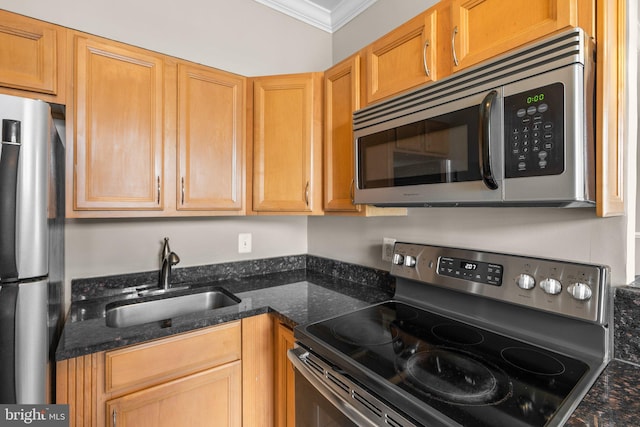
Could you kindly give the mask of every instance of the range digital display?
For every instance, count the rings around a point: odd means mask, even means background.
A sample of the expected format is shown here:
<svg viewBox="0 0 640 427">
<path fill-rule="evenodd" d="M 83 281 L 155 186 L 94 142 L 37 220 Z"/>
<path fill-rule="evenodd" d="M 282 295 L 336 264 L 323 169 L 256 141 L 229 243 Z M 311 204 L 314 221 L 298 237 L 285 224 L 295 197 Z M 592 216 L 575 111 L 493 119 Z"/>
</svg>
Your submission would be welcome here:
<svg viewBox="0 0 640 427">
<path fill-rule="evenodd" d="M 461 261 L 460 266 L 462 269 L 467 270 L 476 270 L 478 267 L 479 266 L 475 263 L 474 263 L 467 261 Z"/>
</svg>

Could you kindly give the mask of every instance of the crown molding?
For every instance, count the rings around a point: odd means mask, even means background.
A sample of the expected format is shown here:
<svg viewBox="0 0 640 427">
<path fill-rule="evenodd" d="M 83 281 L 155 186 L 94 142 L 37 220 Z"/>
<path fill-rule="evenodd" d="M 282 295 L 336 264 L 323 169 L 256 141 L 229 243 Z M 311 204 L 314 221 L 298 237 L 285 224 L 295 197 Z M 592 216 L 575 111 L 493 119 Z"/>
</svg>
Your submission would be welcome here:
<svg viewBox="0 0 640 427">
<path fill-rule="evenodd" d="M 330 33 L 334 32 L 340 28 L 378 0 L 342 0 L 332 11 L 308 0 L 254 0 L 257 2 L 313 26 Z"/>
</svg>

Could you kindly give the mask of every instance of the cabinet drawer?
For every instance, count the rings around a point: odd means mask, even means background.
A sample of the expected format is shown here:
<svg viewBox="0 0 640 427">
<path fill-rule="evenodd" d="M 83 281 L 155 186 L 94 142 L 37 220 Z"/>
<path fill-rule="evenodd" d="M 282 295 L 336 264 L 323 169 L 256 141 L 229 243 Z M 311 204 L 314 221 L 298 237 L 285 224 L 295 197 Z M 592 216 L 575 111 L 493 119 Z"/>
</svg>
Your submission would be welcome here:
<svg viewBox="0 0 640 427">
<path fill-rule="evenodd" d="M 107 352 L 105 356 L 105 391 L 113 393 L 148 387 L 152 385 L 195 372 L 241 359 L 241 333 L 240 320 L 219 326 L 143 344 Z"/>
</svg>

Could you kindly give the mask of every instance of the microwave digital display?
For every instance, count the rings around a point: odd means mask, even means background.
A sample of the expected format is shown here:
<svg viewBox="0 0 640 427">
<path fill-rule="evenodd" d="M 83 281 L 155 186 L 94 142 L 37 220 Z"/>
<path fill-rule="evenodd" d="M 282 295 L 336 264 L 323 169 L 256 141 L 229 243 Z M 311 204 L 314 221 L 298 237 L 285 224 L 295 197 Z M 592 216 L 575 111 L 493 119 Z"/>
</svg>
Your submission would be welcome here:
<svg viewBox="0 0 640 427">
<path fill-rule="evenodd" d="M 527 103 L 528 104 L 540 102 L 544 101 L 545 97 L 545 94 L 543 93 L 537 93 L 537 94 L 530 96 L 528 96 L 526 101 Z"/>
</svg>

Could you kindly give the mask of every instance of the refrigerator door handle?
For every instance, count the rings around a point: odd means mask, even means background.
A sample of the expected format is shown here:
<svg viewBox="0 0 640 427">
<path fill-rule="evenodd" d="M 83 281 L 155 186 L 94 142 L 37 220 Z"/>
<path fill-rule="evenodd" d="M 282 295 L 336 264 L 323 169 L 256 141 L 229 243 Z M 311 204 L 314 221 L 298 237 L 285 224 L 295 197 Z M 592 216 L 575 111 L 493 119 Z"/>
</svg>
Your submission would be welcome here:
<svg viewBox="0 0 640 427">
<path fill-rule="evenodd" d="M 19 276 L 17 269 L 16 250 L 16 205 L 18 166 L 21 144 L 20 121 L 3 119 L 2 124 L 2 149 L 0 153 L 0 316 L 0 403 L 8 404 L 17 402 L 15 374 L 15 350 L 16 346 L 15 335 L 17 298 L 19 289 L 18 283 L 15 283 Z"/>
<path fill-rule="evenodd" d="M 2 124 L 2 150 L 0 154 L 0 282 L 12 281 L 18 278 L 16 254 L 16 209 L 18 167 L 21 144 L 20 121 L 3 119 Z"/>
<path fill-rule="evenodd" d="M 0 404 L 10 404 L 17 403 L 17 399 L 15 373 L 15 326 L 17 298 L 19 287 L 17 283 L 2 284 L 0 290 Z"/>
</svg>

